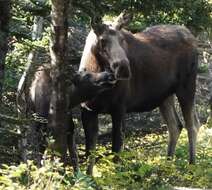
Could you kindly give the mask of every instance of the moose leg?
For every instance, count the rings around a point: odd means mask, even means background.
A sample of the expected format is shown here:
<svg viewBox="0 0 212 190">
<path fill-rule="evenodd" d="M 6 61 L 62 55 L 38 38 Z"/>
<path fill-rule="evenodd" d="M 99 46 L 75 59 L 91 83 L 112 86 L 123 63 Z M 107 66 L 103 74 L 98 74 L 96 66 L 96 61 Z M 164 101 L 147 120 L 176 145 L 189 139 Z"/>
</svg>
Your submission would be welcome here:
<svg viewBox="0 0 212 190">
<path fill-rule="evenodd" d="M 123 143 L 124 135 L 123 131 L 124 129 L 124 111 L 122 110 L 118 111 L 114 111 L 112 114 L 112 151 L 118 153 L 116 152 L 120 152 L 123 147 Z"/>
<path fill-rule="evenodd" d="M 194 164 L 195 163 L 196 145 L 197 134 L 200 124 L 199 126 L 199 121 L 195 111 L 194 103 L 195 85 L 195 76 L 193 76 L 191 75 L 189 79 L 188 77 L 187 83 L 180 87 L 177 92 L 176 94 L 178 98 L 182 111 L 185 122 L 185 126 L 187 130 L 189 143 L 189 162 L 190 164 Z"/>
<path fill-rule="evenodd" d="M 38 132 L 37 130 L 38 135 L 39 149 L 40 159 L 42 159 L 43 155 L 44 154 L 47 147 L 48 147 L 48 143 L 47 139 L 50 133 L 50 131 L 48 127 L 46 126 L 48 125 L 43 123 L 41 124 L 42 123 L 38 124 L 37 129 L 38 127 Z"/>
<path fill-rule="evenodd" d="M 182 111 L 185 122 L 185 126 L 187 130 L 189 143 L 189 163 L 191 164 L 195 164 L 196 144 L 197 134 L 199 126 L 197 119 L 197 117 L 194 109 L 194 105 L 192 102 L 184 101 L 182 100 L 184 99 L 179 99 L 181 106 Z"/>
<path fill-rule="evenodd" d="M 71 160 L 71 163 L 75 172 L 77 172 L 79 168 L 78 163 L 78 158 L 77 149 L 75 141 L 75 133 L 74 135 L 75 130 L 74 121 L 73 123 L 72 113 L 70 112 L 69 114 L 68 112 L 69 128 L 67 135 L 67 142 L 70 156 Z"/>
<path fill-rule="evenodd" d="M 177 142 L 178 139 L 182 129 L 182 124 L 175 109 L 174 100 L 174 96 L 170 96 L 164 101 L 160 107 L 160 111 L 167 125 L 168 130 L 169 134 L 168 141 L 167 156 L 169 157 L 173 157 L 174 155 L 175 150 Z"/>
<path fill-rule="evenodd" d="M 40 124 L 36 122 L 32 122 L 34 123 L 30 126 L 27 126 L 23 134 L 24 134 L 24 136 L 21 142 L 21 146 L 23 161 L 25 162 L 28 160 L 34 160 L 39 167 L 40 165 L 41 161 L 40 146 L 41 139 L 40 130 Z"/>
<path fill-rule="evenodd" d="M 86 155 L 88 158 L 88 163 L 87 174 L 92 175 L 93 171 L 93 167 L 95 163 L 95 157 L 90 153 L 93 151 L 95 151 L 96 147 L 98 132 L 98 114 L 94 112 L 86 110 L 87 109 L 82 109 L 82 122 L 85 134 L 86 148 Z"/>
</svg>

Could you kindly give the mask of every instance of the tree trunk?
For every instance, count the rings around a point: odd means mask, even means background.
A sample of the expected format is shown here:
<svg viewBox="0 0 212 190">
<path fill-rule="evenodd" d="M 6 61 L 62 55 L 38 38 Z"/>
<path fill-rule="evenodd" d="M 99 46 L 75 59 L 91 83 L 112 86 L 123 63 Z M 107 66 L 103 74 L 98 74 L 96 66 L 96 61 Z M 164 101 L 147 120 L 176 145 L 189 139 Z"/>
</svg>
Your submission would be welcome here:
<svg viewBox="0 0 212 190">
<path fill-rule="evenodd" d="M 3 84 L 4 76 L 4 68 L 6 55 L 8 48 L 8 39 L 9 27 L 10 9 L 10 0 L 1 0 L 0 3 L 0 99 L 1 101 L 2 93 Z"/>
<path fill-rule="evenodd" d="M 68 27 L 67 18 L 69 4 L 70 0 L 52 0 L 52 9 L 51 13 L 52 19 L 52 36 L 50 48 L 51 61 L 52 71 L 51 69 L 52 85 L 52 92 L 50 104 L 49 117 L 49 122 L 48 124 L 51 129 L 53 129 L 53 135 L 55 139 L 54 149 L 60 153 L 64 162 L 68 158 L 66 157 L 67 145 L 67 133 L 68 129 L 67 122 L 67 110 L 66 85 L 65 81 L 66 81 L 65 73 L 67 65 L 67 31 Z"/>
</svg>

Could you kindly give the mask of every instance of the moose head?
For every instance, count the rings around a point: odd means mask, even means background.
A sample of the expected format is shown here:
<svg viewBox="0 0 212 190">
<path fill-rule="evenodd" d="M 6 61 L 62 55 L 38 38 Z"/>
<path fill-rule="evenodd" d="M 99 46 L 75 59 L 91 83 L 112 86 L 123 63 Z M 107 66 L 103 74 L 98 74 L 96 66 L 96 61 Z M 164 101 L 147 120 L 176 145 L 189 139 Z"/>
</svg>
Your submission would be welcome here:
<svg viewBox="0 0 212 190">
<path fill-rule="evenodd" d="M 129 61 L 127 54 L 127 44 L 123 34 L 121 30 L 123 26 L 127 24 L 130 20 L 131 16 L 125 12 L 121 14 L 120 15 L 112 25 L 107 25 L 102 23 L 101 19 L 98 17 L 94 17 L 91 22 L 92 29 L 96 36 L 96 43 L 92 46 L 92 50 L 101 64 L 103 64 L 104 68 L 111 71 L 115 74 L 115 78 L 118 80 L 127 80 L 131 77 L 131 73 Z"/>
</svg>

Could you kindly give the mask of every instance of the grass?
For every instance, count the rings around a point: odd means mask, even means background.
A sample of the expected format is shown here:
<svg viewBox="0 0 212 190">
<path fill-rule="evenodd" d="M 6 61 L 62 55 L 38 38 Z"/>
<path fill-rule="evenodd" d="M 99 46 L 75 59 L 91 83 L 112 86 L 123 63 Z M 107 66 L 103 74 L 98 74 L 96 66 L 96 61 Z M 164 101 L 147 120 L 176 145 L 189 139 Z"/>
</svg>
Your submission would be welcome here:
<svg viewBox="0 0 212 190">
<path fill-rule="evenodd" d="M 197 146 L 197 161 L 196 165 L 188 165 L 187 135 L 185 130 L 182 131 L 176 150 L 176 157 L 172 160 L 167 160 L 166 156 L 167 138 L 167 134 L 150 134 L 143 137 L 137 132 L 131 135 L 125 141 L 125 150 L 119 154 L 120 160 L 117 164 L 113 162 L 114 155 L 110 153 L 111 146 L 110 142 L 104 146 L 98 146 L 98 149 L 95 154 L 99 158 L 94 169 L 94 177 L 92 178 L 86 175 L 85 174 L 86 163 L 81 164 L 81 171 L 74 175 L 71 167 L 64 167 L 57 158 L 53 159 L 48 158 L 43 161 L 43 167 L 37 168 L 31 160 L 26 164 L 22 164 L 15 166 L 3 165 L 0 171 L 0 189 L 18 189 L 43 190 L 60 189 L 87 190 L 91 189 L 116 190 L 138 190 L 136 189 L 161 190 L 170 189 L 175 186 L 206 188 L 208 189 L 212 188 L 212 128 L 208 125 L 204 125 L 200 129 Z"/>
</svg>

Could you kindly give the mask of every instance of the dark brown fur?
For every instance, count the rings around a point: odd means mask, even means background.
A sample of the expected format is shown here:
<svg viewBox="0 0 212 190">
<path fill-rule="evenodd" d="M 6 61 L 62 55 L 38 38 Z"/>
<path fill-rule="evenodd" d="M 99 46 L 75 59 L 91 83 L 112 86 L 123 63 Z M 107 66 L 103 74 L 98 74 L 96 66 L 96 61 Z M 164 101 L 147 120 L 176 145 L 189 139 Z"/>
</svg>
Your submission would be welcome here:
<svg viewBox="0 0 212 190">
<path fill-rule="evenodd" d="M 114 76 L 112 74 L 105 72 L 98 73 L 94 73 L 83 71 L 76 74 L 72 80 L 73 84 L 70 90 L 69 99 L 69 106 L 70 112 L 68 113 L 69 117 L 69 122 L 67 128 L 67 137 L 63 137 L 67 139 L 67 144 L 71 158 L 72 165 L 74 166 L 75 170 L 78 168 L 77 154 L 76 149 L 74 137 L 74 124 L 72 119 L 71 108 L 77 105 L 86 100 L 88 100 L 94 97 L 99 93 L 108 89 L 112 88 L 114 80 Z M 47 119 L 48 117 L 51 92 L 51 86 L 52 84 L 50 74 L 50 69 L 46 67 L 40 66 L 35 73 L 34 78 L 30 86 L 29 96 L 27 106 L 28 104 L 28 111 L 32 113 L 36 113 L 38 115 Z M 47 129 L 47 124 L 42 124 L 38 122 L 34 122 L 32 126 L 33 130 L 36 134 L 32 134 L 37 138 L 33 143 L 38 142 L 40 146 L 38 151 L 42 153 L 46 149 L 45 140 L 40 140 L 45 138 L 38 134 L 41 133 L 41 130 L 46 131 Z M 63 155 L 62 156 L 65 162 L 67 154 Z M 40 159 L 38 155 L 38 162 Z"/>
<path fill-rule="evenodd" d="M 169 135 L 168 156 L 173 156 L 176 144 L 181 130 L 181 126 L 174 107 L 173 95 L 176 94 L 183 112 L 186 128 L 188 131 L 190 156 L 189 160 L 190 164 L 195 162 L 195 151 L 196 137 L 198 126 L 198 122 L 194 108 L 194 100 L 196 84 L 197 66 L 197 52 L 195 39 L 191 33 L 185 27 L 173 25 L 160 25 L 149 28 L 142 32 L 135 34 L 122 30 L 120 31 L 112 29 L 114 34 L 117 38 L 120 46 L 124 51 L 126 57 L 123 58 L 123 52 L 119 59 L 117 54 L 114 62 L 112 57 L 108 56 L 110 60 L 108 62 L 106 54 L 113 51 L 104 52 L 107 48 L 111 46 L 112 41 L 106 45 L 108 47 L 102 47 L 102 38 L 109 41 L 111 36 L 111 29 L 105 29 L 105 31 L 97 35 L 97 43 L 93 43 L 91 54 L 96 57 L 96 62 L 92 62 L 93 65 L 100 63 L 108 69 L 115 73 L 116 78 L 119 80 L 119 76 L 123 76 L 121 67 L 129 63 L 129 67 L 125 67 L 123 77 L 124 79 L 127 69 L 131 75 L 129 80 L 120 80 L 113 89 L 103 93 L 91 101 L 87 102 L 87 106 L 94 111 L 83 110 L 82 115 L 82 119 L 87 139 L 86 144 L 88 155 L 90 150 L 95 148 L 96 141 L 96 137 L 98 129 L 97 113 L 111 113 L 113 126 L 112 149 L 115 153 L 120 151 L 123 143 L 122 130 L 124 123 L 124 116 L 126 112 L 140 112 L 149 111 L 157 107 L 160 107 L 161 112 L 168 125 Z M 90 63 L 89 59 L 79 67 L 90 70 Z M 87 171 L 92 174 L 92 165 Z"/>
</svg>

